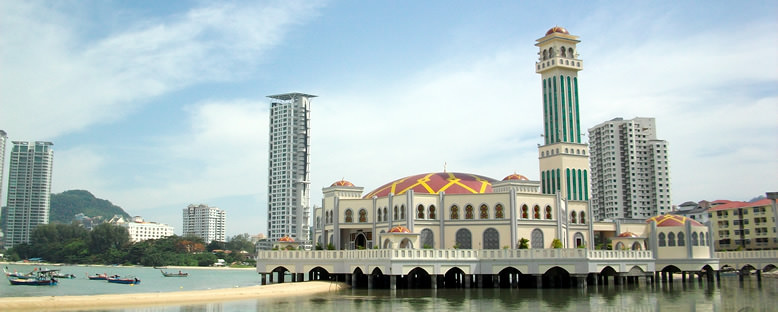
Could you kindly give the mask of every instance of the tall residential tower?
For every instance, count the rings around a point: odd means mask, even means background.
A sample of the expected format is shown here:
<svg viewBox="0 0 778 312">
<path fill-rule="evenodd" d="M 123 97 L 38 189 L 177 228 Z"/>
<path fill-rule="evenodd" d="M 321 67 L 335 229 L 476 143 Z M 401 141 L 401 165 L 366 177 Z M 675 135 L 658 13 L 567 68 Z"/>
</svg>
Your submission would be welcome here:
<svg viewBox="0 0 778 312">
<path fill-rule="evenodd" d="M 5 233 L 5 247 L 9 248 L 20 243 L 28 243 L 32 232 L 37 225 L 48 224 L 50 212 L 50 200 L 53 157 L 52 142 L 29 142 L 13 141 L 13 146 L 10 157 L 7 206 L 8 212 Z"/>
<path fill-rule="evenodd" d="M 4 166 L 5 164 L 5 149 L 7 138 L 7 134 L 4 130 L 0 130 L 0 206 L 3 206 L 4 203 L 2 198 L 3 188 Z"/>
<path fill-rule="evenodd" d="M 636 118 L 629 120 L 616 118 L 589 129 L 589 136 L 591 152 L 592 187 L 592 210 L 597 220 L 626 218 L 627 219 L 645 219 L 655 215 L 666 214 L 672 210 L 669 172 L 668 145 L 666 141 L 657 139 L 655 118 Z"/>
<path fill-rule="evenodd" d="M 316 96 L 299 93 L 288 93 L 269 96 L 273 100 L 271 104 L 269 128 L 268 215 L 268 241 L 276 241 L 283 237 L 288 236 L 308 247 L 310 246 L 310 195 L 309 191 L 310 135 L 310 100 Z"/>
<path fill-rule="evenodd" d="M 226 216 L 226 212 L 216 207 L 210 207 L 204 204 L 196 205 L 191 204 L 183 210 L 183 221 L 182 232 L 183 236 L 192 235 L 202 238 L 206 244 L 213 241 L 226 242 L 225 226 Z"/>
</svg>

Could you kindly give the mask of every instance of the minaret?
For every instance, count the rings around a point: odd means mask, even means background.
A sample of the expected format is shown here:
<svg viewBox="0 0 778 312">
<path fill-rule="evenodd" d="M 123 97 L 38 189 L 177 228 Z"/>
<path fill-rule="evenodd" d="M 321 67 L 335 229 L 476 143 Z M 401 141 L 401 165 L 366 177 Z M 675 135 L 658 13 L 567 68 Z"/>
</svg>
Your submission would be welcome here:
<svg viewBox="0 0 778 312">
<path fill-rule="evenodd" d="M 544 194 L 560 194 L 561 198 L 570 201 L 589 201 L 589 168 L 588 147 L 581 139 L 577 73 L 583 68 L 583 61 L 578 58 L 576 44 L 580 42 L 577 36 L 570 35 L 566 29 L 557 26 L 548 30 L 545 36 L 536 40 L 536 45 L 539 49 L 539 58 L 536 64 L 536 71 L 542 78 L 544 129 L 544 144 L 539 147 L 539 162 L 541 174 L 541 189 Z"/>
</svg>

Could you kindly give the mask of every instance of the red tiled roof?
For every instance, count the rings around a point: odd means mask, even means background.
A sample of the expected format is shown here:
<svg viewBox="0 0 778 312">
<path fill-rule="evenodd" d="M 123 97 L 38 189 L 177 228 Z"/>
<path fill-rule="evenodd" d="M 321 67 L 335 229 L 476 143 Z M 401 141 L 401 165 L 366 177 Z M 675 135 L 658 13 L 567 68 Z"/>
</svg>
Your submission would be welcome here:
<svg viewBox="0 0 778 312">
<path fill-rule="evenodd" d="M 411 233 L 411 232 L 407 227 L 401 226 L 396 226 L 387 231 L 390 233 Z"/>
<path fill-rule="evenodd" d="M 399 179 L 388 183 L 380 187 L 365 195 L 363 198 L 384 197 L 391 193 L 397 195 L 402 194 L 412 189 L 415 193 L 436 194 L 443 192 L 447 194 L 469 194 L 492 193 L 492 183 L 497 181 L 493 179 L 478 175 L 466 173 L 446 172 L 440 172 L 436 173 L 427 173 L 415 175 Z"/>
<path fill-rule="evenodd" d="M 714 211 L 727 210 L 741 208 L 757 207 L 766 206 L 771 206 L 772 204 L 771 199 L 764 199 L 754 202 L 743 202 L 733 201 L 710 208 L 709 211 Z"/>
</svg>

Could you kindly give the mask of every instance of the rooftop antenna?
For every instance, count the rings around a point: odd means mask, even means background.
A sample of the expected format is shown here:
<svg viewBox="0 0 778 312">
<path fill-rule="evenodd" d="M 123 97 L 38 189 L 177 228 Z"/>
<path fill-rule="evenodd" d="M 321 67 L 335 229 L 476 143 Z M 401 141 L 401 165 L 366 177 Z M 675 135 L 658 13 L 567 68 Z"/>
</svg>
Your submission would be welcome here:
<svg viewBox="0 0 778 312">
<path fill-rule="evenodd" d="M 446 173 L 447 172 L 446 169 L 447 164 L 444 160 L 444 165 L 443 172 Z"/>
</svg>

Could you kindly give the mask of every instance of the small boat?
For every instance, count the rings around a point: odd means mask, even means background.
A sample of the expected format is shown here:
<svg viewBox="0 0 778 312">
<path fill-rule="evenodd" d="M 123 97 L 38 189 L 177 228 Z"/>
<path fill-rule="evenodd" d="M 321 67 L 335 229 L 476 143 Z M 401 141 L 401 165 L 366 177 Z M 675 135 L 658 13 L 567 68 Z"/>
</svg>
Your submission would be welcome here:
<svg viewBox="0 0 778 312">
<path fill-rule="evenodd" d="M 128 284 L 140 284 L 141 280 L 135 277 L 126 277 L 124 278 L 116 276 L 112 276 L 107 279 L 108 283 Z"/>
<path fill-rule="evenodd" d="M 58 282 L 53 276 L 57 270 L 43 270 L 39 271 L 36 271 L 34 277 L 28 278 L 22 278 L 10 277 L 8 278 L 11 285 L 16 285 L 39 286 L 55 286 Z"/>
<path fill-rule="evenodd" d="M 188 273 L 179 271 L 178 273 L 165 272 L 165 271 L 160 270 L 164 277 L 188 277 Z"/>
<path fill-rule="evenodd" d="M 15 272 L 10 272 L 7 267 L 4 267 L 3 270 L 6 276 L 10 278 L 23 279 L 27 279 L 35 277 L 33 276 L 35 275 L 31 272 L 26 274 L 14 271 Z"/>
<path fill-rule="evenodd" d="M 58 278 L 69 279 L 73 279 L 77 277 L 73 274 L 56 273 L 58 274 L 54 274 L 53 277 Z"/>
<path fill-rule="evenodd" d="M 88 279 L 91 280 L 106 280 L 110 277 L 105 273 L 101 274 L 99 274 L 92 276 L 91 276 L 87 274 Z M 118 278 L 118 275 L 114 275 L 117 276 Z"/>
</svg>

